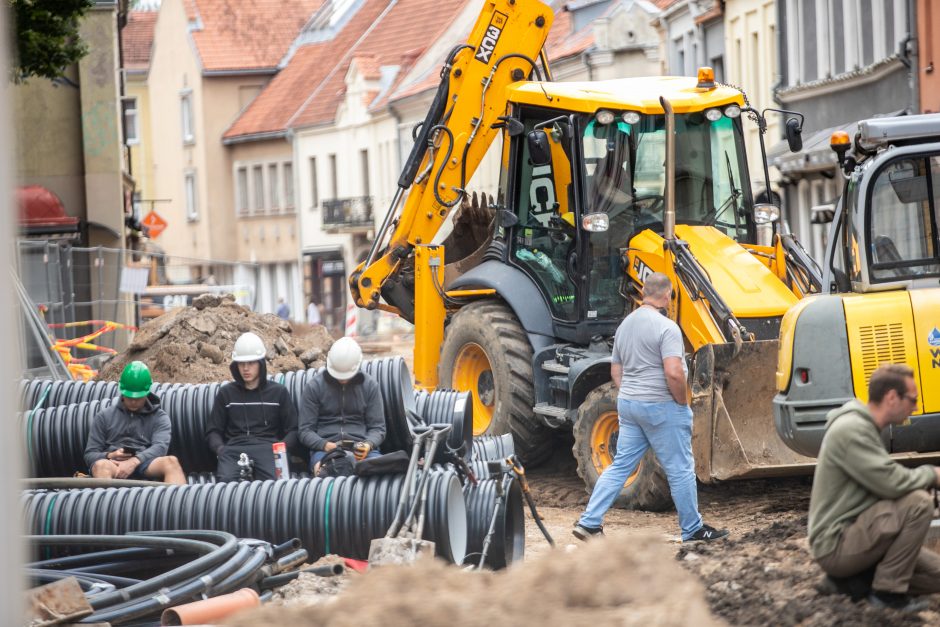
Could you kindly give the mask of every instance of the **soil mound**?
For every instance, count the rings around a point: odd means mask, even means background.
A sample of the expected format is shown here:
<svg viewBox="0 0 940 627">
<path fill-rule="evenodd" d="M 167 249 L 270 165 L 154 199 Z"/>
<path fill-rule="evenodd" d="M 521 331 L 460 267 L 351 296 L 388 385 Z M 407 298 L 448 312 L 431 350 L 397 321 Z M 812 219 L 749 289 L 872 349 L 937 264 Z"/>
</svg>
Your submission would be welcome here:
<svg viewBox="0 0 940 627">
<path fill-rule="evenodd" d="M 233 618 L 231 624 L 245 627 L 264 624 L 281 624 L 299 627 L 327 624 L 337 627 L 359 627 L 372 624 L 442 626 L 543 625 L 594 626 L 604 624 L 629 625 L 720 625 L 707 608 L 702 587 L 691 574 L 682 570 L 661 540 L 640 533 L 591 542 L 569 552 L 559 549 L 536 560 L 519 564 L 503 572 L 470 572 L 430 559 L 410 567 L 388 566 L 352 578 L 347 588 L 334 600 L 312 612 L 309 605 L 273 605 Z"/>
<path fill-rule="evenodd" d="M 98 379 L 118 381 L 125 364 L 138 359 L 148 365 L 155 381 L 165 383 L 205 383 L 232 379 L 229 367 L 234 341 L 243 333 L 252 331 L 261 337 L 267 349 L 267 368 L 269 374 L 322 366 L 333 339 L 323 326 L 288 322 L 272 314 L 258 314 L 236 303 L 231 295 L 205 294 L 194 299 L 193 306 L 173 310 L 142 325 L 126 350 L 110 359 L 99 372 Z"/>
</svg>

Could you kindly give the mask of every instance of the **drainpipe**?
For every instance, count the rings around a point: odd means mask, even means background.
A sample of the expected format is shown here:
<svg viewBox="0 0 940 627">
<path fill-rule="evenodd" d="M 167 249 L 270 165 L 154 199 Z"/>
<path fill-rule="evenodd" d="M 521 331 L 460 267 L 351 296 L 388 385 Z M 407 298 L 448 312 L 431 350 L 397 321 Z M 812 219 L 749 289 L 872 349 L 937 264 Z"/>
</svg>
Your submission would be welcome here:
<svg viewBox="0 0 940 627">
<path fill-rule="evenodd" d="M 587 69 L 587 81 L 593 81 L 593 67 L 591 63 L 591 50 L 589 49 L 581 53 L 581 58 L 583 63 Z"/>
<path fill-rule="evenodd" d="M 899 45 L 898 51 L 900 59 L 908 71 L 911 99 L 907 110 L 913 113 L 921 113 L 920 101 L 919 58 L 918 49 L 920 44 L 916 31 L 917 17 L 916 0 L 907 0 L 907 32 L 905 37 Z"/>
</svg>

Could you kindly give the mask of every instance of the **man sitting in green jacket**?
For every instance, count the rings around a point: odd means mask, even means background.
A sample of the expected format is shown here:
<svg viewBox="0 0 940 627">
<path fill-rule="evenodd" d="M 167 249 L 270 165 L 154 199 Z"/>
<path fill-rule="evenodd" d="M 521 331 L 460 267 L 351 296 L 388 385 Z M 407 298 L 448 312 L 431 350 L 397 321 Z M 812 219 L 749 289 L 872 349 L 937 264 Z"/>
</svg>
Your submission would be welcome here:
<svg viewBox="0 0 940 627">
<path fill-rule="evenodd" d="M 880 432 L 891 425 L 903 425 L 918 405 L 918 392 L 912 369 L 904 365 L 884 365 L 875 370 L 870 378 L 868 405 L 854 399 L 827 415 L 827 425 L 818 458 L 810 501 L 809 520 L 809 541 L 813 557 L 827 574 L 828 584 L 845 592 L 856 586 L 863 573 L 875 569 L 868 600 L 874 605 L 916 613 L 928 605 L 909 596 L 940 592 L 940 555 L 924 548 L 923 543 L 931 523 L 933 502 L 927 488 L 940 485 L 940 470 L 929 464 L 907 469 L 888 456 Z"/>
</svg>

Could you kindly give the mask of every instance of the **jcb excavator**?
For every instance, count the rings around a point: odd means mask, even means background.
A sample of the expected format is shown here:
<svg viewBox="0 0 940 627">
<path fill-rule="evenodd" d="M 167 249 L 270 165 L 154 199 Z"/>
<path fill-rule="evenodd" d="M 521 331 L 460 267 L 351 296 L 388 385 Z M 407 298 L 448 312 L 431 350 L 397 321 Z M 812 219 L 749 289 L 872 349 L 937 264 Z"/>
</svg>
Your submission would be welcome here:
<svg viewBox="0 0 940 627">
<path fill-rule="evenodd" d="M 886 448 L 902 457 L 940 457 L 940 235 L 940 114 L 869 119 L 859 123 L 852 156 L 848 155 L 854 142 L 844 131 L 834 134 L 831 141 L 847 180 L 831 226 L 823 273 L 823 294 L 804 299 L 785 315 L 781 330 L 781 347 L 777 371 L 778 394 L 773 403 L 777 431 L 785 443 L 801 455 L 816 456 L 824 433 L 827 412 L 855 397 L 867 402 L 869 376 L 882 363 L 904 363 L 914 369 L 919 391 L 918 405 L 907 426 L 893 426 L 884 432 Z"/>
<path fill-rule="evenodd" d="M 618 428 L 615 387 L 610 383 L 611 340 L 620 321 L 639 303 L 641 286 L 650 272 L 670 275 L 677 295 L 668 313 L 682 328 L 690 355 L 697 474 L 704 481 L 789 472 L 808 461 L 784 447 L 774 431 L 770 405 L 780 317 L 805 293 L 819 289 L 819 271 L 792 236 L 774 233 L 778 207 L 753 202 L 745 152 L 741 118 L 751 118 L 765 131 L 764 115 L 750 107 L 740 89 L 717 84 L 707 67 L 696 78 L 658 77 L 575 83 L 552 82 L 543 48 L 553 17 L 551 8 L 536 0 L 486 1 L 467 43 L 453 48 L 442 69 L 440 86 L 399 180 L 399 189 L 368 256 L 349 278 L 357 305 L 391 311 L 415 323 L 415 380 L 423 388 L 446 387 L 472 391 L 474 433 L 513 433 L 521 457 L 531 464 L 549 455 L 555 429 L 574 429 L 574 454 L 589 489 L 614 456 Z M 451 210 L 467 198 L 466 185 L 498 132 L 502 133 L 501 180 L 496 207 L 474 202 L 455 211 L 453 230 L 441 246 L 435 239 Z M 668 485 L 651 455 L 625 485 L 621 504 L 655 509 L 669 503 Z M 799 143 L 800 118 L 796 113 L 785 125 L 792 146 Z"/>
</svg>

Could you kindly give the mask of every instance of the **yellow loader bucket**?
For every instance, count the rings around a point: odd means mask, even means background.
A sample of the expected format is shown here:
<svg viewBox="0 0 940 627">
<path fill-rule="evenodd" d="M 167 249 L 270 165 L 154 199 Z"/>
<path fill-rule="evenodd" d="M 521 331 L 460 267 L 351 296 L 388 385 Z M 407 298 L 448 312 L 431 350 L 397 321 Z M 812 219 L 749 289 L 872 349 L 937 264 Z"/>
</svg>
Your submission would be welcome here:
<svg viewBox="0 0 940 627">
<path fill-rule="evenodd" d="M 704 482 L 741 478 L 812 474 L 815 460 L 798 454 L 789 449 L 777 435 L 772 412 L 772 400 L 775 394 L 775 373 L 779 341 L 773 340 L 744 342 L 736 352 L 735 344 L 713 344 L 704 346 L 695 353 L 693 364 L 692 389 L 693 430 L 692 445 L 698 479 Z"/>
</svg>

